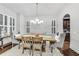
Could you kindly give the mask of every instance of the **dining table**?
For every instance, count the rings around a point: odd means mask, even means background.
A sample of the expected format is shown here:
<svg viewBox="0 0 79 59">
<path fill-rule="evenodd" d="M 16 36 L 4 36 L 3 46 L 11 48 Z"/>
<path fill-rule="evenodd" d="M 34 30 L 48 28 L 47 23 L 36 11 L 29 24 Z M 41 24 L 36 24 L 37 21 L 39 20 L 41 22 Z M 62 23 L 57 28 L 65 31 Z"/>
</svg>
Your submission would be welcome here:
<svg viewBox="0 0 79 59">
<path fill-rule="evenodd" d="M 57 41 L 56 40 L 54 36 L 46 35 L 39 35 L 39 37 L 43 37 L 43 42 L 46 44 L 50 44 L 48 45 L 53 44 Z M 28 37 L 28 36 L 32 37 L 36 37 L 38 35 L 34 34 L 25 34 L 21 35 L 15 35 L 15 39 L 19 41 L 19 47 L 20 49 L 20 44 L 22 40 L 22 35 L 24 37 Z"/>
</svg>

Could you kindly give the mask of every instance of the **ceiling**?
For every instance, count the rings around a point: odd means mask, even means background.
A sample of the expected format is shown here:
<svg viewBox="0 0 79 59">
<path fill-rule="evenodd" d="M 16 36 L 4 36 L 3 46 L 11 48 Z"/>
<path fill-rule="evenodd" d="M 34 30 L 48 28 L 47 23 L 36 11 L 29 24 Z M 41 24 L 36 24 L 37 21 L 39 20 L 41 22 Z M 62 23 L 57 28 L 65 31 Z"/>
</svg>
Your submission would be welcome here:
<svg viewBox="0 0 79 59">
<path fill-rule="evenodd" d="M 8 8 L 17 13 L 20 13 L 24 15 L 25 16 L 35 16 L 36 14 L 36 3 L 1 3 L 2 5 Z M 38 3 L 38 16 L 55 16 L 61 12 L 67 4 L 65 3 Z"/>
</svg>

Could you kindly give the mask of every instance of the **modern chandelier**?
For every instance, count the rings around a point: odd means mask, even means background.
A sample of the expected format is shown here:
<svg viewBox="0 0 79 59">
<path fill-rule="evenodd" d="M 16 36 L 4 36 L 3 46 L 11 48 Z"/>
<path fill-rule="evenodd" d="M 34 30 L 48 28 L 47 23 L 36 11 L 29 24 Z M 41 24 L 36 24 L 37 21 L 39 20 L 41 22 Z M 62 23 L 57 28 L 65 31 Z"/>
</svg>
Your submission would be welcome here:
<svg viewBox="0 0 79 59">
<path fill-rule="evenodd" d="M 41 24 L 45 21 L 39 19 L 38 16 L 38 3 L 36 3 L 36 16 L 35 20 L 30 20 L 31 23 L 36 24 Z"/>
</svg>

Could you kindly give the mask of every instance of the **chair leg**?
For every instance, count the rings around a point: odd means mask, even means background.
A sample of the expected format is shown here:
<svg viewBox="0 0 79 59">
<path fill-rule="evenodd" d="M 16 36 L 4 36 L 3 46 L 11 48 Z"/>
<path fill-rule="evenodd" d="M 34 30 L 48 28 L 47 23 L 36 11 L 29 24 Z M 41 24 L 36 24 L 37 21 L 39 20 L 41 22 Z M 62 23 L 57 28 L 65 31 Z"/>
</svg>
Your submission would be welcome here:
<svg viewBox="0 0 79 59">
<path fill-rule="evenodd" d="M 31 55 L 31 47 L 30 50 L 29 55 Z"/>
<path fill-rule="evenodd" d="M 40 56 L 42 56 L 42 48 L 40 51 Z"/>
<path fill-rule="evenodd" d="M 40 56 L 42 56 L 42 49 L 43 45 L 41 45 Z"/>
<path fill-rule="evenodd" d="M 53 47 L 51 47 L 51 53 L 53 53 Z"/>
<path fill-rule="evenodd" d="M 20 49 L 20 40 L 19 43 L 18 49 Z"/>
<path fill-rule="evenodd" d="M 24 47 L 22 53 L 23 55 L 24 52 Z"/>
<path fill-rule="evenodd" d="M 60 51 L 62 54 L 64 49 L 62 48 L 61 48 Z"/>
<path fill-rule="evenodd" d="M 14 46 L 13 42 L 12 44 L 12 48 Z"/>
<path fill-rule="evenodd" d="M 1 42 L 1 47 L 3 50 L 3 39 Z"/>
<path fill-rule="evenodd" d="M 32 57 L 34 53 L 32 49 Z"/>
</svg>

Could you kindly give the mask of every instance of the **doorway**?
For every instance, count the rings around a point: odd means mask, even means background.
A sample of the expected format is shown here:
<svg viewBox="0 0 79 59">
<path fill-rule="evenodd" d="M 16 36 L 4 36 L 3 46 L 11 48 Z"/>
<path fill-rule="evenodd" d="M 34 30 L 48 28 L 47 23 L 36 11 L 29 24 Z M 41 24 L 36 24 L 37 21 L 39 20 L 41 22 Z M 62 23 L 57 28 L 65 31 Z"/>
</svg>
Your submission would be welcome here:
<svg viewBox="0 0 79 59">
<path fill-rule="evenodd" d="M 63 32 L 67 33 L 66 34 L 64 45 L 64 49 L 69 49 L 70 47 L 70 15 L 68 14 L 66 14 L 63 19 Z"/>
</svg>

